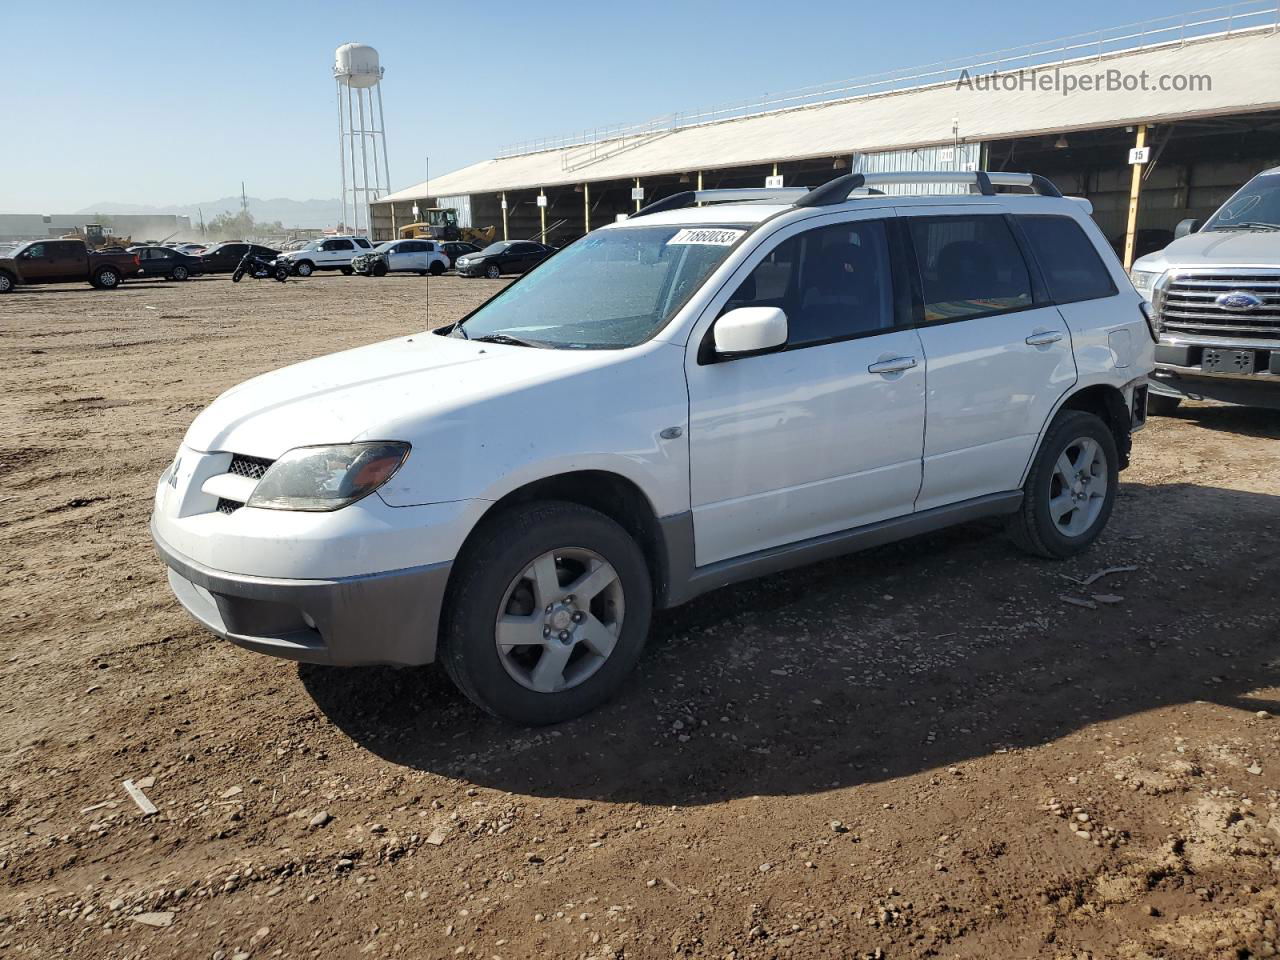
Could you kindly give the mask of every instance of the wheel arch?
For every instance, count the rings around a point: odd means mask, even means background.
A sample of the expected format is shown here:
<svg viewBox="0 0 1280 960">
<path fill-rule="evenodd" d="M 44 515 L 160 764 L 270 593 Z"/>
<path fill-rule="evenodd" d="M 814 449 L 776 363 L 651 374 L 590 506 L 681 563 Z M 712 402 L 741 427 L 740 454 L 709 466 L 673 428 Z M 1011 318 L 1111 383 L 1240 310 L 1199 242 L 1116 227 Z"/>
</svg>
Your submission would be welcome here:
<svg viewBox="0 0 1280 960">
<path fill-rule="evenodd" d="M 645 558 L 653 585 L 655 607 L 663 608 L 669 589 L 670 573 L 664 533 L 656 512 L 649 498 L 633 480 L 608 470 L 590 469 L 556 474 L 530 481 L 512 490 L 493 502 L 477 520 L 458 551 L 461 556 L 481 525 L 505 509 L 520 504 L 551 500 L 572 503 L 598 511 L 618 523 L 636 542 Z"/>
<path fill-rule="evenodd" d="M 1068 395 L 1055 414 L 1062 410 L 1077 410 L 1090 413 L 1098 417 L 1107 425 L 1115 440 L 1122 470 L 1129 466 L 1131 446 L 1131 420 L 1124 394 L 1120 388 L 1110 384 L 1094 384 L 1080 389 Z"/>
<path fill-rule="evenodd" d="M 1129 466 L 1132 441 L 1132 425 L 1123 389 L 1111 383 L 1077 384 L 1076 389 L 1064 395 L 1045 420 L 1020 478 L 1019 485 L 1024 484 L 1041 446 L 1055 418 L 1064 410 L 1078 410 L 1098 416 L 1108 427 L 1115 440 L 1121 471 Z"/>
</svg>

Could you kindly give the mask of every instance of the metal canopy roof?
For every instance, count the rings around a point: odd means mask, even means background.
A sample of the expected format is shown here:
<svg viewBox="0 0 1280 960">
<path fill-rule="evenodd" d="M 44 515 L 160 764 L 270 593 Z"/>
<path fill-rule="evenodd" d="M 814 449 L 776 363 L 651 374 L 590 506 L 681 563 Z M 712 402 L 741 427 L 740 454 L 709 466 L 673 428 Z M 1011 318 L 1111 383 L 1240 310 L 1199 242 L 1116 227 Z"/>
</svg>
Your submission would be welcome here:
<svg viewBox="0 0 1280 960">
<path fill-rule="evenodd" d="M 1037 75 L 1094 76 L 1114 69 L 1127 76 L 1148 75 L 1148 90 L 1077 90 L 1066 96 L 1060 90 L 959 88 L 952 82 L 774 112 L 596 144 L 598 159 L 584 164 L 581 145 L 483 161 L 381 198 L 378 202 L 514 190 L 652 176 L 951 142 L 953 119 L 958 121 L 960 138 L 972 142 L 1265 110 L 1280 107 L 1280 37 L 1273 28 L 1170 43 L 1139 50 L 1077 59 L 1053 68 L 1037 68 Z M 1161 77 L 1182 77 L 1207 74 L 1210 88 L 1173 93 L 1155 88 Z"/>
</svg>

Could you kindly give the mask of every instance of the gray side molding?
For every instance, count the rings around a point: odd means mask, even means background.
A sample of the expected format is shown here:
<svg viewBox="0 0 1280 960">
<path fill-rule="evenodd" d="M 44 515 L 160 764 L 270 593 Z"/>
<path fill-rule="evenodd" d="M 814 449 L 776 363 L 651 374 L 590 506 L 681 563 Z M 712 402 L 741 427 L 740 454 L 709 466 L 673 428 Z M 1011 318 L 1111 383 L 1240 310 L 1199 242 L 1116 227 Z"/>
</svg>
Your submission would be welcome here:
<svg viewBox="0 0 1280 960">
<path fill-rule="evenodd" d="M 661 518 L 668 583 L 661 605 L 665 608 L 677 606 L 705 593 L 733 583 L 751 579 L 920 535 L 969 521 L 1015 513 L 1022 504 L 1023 494 L 1021 490 L 989 495 L 777 547 L 699 567 L 694 566 L 694 526 L 692 512 Z"/>
</svg>

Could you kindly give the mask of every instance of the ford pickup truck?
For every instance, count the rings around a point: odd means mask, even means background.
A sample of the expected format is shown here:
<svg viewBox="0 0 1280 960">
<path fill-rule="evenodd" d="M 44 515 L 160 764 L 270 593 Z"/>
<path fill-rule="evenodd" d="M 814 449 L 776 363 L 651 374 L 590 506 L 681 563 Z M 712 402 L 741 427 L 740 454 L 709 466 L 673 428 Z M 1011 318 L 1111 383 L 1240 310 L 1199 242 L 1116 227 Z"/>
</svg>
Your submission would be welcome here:
<svg viewBox="0 0 1280 960">
<path fill-rule="evenodd" d="M 23 243 L 0 258 L 0 293 L 9 293 L 18 285 L 72 282 L 87 282 L 100 289 L 108 290 L 116 288 L 127 278 L 137 275 L 140 269 L 138 255 L 124 251 L 100 252 L 90 251 L 81 239 L 50 239 Z"/>
<path fill-rule="evenodd" d="M 1215 400 L 1235 404 L 1280 409 L 1280 166 L 1259 173 L 1222 205 L 1207 221 L 1183 220 L 1175 231 L 1175 240 L 1164 249 L 1136 260 L 1130 273 L 1135 287 L 1152 302 L 1153 320 L 1159 335 L 1147 409 L 1154 414 L 1171 415 L 1184 398 Z"/>
</svg>

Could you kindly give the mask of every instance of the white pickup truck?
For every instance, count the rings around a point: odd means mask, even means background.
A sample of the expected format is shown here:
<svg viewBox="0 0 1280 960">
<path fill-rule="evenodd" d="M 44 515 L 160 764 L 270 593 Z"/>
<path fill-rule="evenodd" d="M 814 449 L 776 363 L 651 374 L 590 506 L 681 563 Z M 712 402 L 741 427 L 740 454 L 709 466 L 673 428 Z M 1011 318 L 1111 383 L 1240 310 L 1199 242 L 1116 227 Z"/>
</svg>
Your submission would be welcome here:
<svg viewBox="0 0 1280 960">
<path fill-rule="evenodd" d="M 1217 400 L 1237 404 L 1280 409 L 1280 166 L 1259 173 L 1227 201 L 1207 222 L 1185 220 L 1177 226 L 1174 242 L 1161 251 L 1139 258 L 1132 267 L 1131 278 L 1139 292 L 1151 299 L 1160 339 L 1155 351 L 1156 367 L 1150 389 L 1149 410 L 1156 414 L 1170 415 L 1184 398 Z"/>
</svg>

